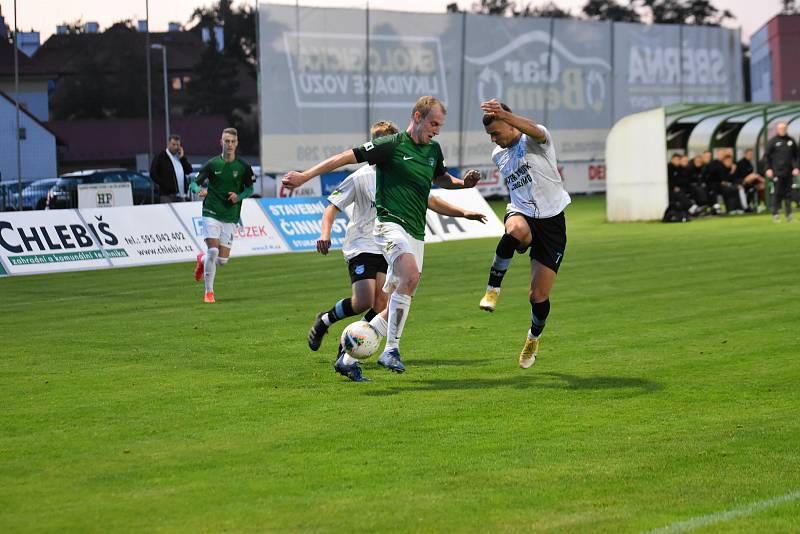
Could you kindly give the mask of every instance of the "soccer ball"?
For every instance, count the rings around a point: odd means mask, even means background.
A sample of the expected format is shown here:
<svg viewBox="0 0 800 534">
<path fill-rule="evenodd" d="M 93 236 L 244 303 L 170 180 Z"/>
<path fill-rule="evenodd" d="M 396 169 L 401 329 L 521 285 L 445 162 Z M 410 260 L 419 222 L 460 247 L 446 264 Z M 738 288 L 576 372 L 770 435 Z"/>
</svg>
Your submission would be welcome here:
<svg viewBox="0 0 800 534">
<path fill-rule="evenodd" d="M 364 359 L 374 354 L 378 349 L 381 341 L 380 337 L 373 327 L 367 321 L 358 321 L 348 325 L 341 334 L 341 343 L 345 352 L 357 359 Z"/>
</svg>

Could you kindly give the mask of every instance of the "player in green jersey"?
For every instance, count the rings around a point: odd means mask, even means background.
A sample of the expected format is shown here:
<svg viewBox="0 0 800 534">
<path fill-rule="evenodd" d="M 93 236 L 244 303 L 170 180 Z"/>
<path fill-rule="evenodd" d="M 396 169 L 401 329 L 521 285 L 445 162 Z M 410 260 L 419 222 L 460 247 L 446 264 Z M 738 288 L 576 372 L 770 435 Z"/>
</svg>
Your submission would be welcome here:
<svg viewBox="0 0 800 534">
<path fill-rule="evenodd" d="M 425 220 L 428 198 L 432 183 L 448 189 L 475 187 L 481 174 L 474 170 L 467 171 L 463 180 L 453 177 L 447 172 L 440 145 L 432 139 L 438 134 L 446 119 L 446 109 L 439 100 L 431 96 L 423 96 L 415 104 L 407 130 L 394 135 L 379 138 L 331 157 L 302 172 L 288 172 L 282 179 L 283 185 L 289 189 L 296 188 L 314 177 L 334 170 L 345 165 L 366 162 L 376 165 L 376 207 L 378 220 L 375 225 L 374 236 L 389 266 L 384 291 L 391 294 L 387 308 L 369 322 L 386 339 L 385 349 L 377 363 L 395 372 L 403 372 L 405 368 L 400 357 L 399 342 L 421 274 L 424 246 Z M 337 371 L 346 371 L 348 366 L 356 366 L 357 362 L 344 355 L 337 363 Z"/>
<path fill-rule="evenodd" d="M 253 170 L 248 164 L 236 156 L 236 149 L 238 145 L 238 131 L 234 128 L 223 129 L 221 140 L 222 154 L 206 162 L 188 189 L 204 199 L 202 211 L 207 252 L 198 254 L 195 272 L 195 281 L 204 278 L 205 286 L 204 303 L 215 303 L 214 282 L 217 266 L 225 265 L 229 258 L 236 225 L 239 221 L 242 201 L 253 193 Z M 208 181 L 207 189 L 201 189 L 200 184 Z"/>
</svg>

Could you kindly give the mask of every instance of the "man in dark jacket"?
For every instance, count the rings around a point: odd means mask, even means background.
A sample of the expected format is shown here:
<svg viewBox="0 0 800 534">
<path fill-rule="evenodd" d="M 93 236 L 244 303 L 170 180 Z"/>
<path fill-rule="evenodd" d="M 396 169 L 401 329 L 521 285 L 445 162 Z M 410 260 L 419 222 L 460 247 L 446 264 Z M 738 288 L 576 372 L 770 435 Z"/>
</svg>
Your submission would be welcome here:
<svg viewBox="0 0 800 534">
<path fill-rule="evenodd" d="M 772 211 L 774 222 L 780 222 L 780 204 L 784 202 L 787 221 L 792 221 L 792 213 L 791 198 L 793 177 L 799 175 L 798 164 L 798 151 L 797 144 L 787 133 L 787 125 L 784 121 L 776 125 L 777 135 L 769 140 L 765 153 L 766 167 L 766 177 L 774 183 L 772 202 Z"/>
<path fill-rule="evenodd" d="M 707 169 L 707 180 L 706 185 L 713 203 L 719 196 L 723 196 L 726 207 L 727 214 L 735 214 L 743 212 L 743 207 L 740 202 L 737 187 L 733 185 L 733 175 L 735 171 L 731 154 L 724 149 L 718 150 L 719 158 L 710 162 Z M 718 209 L 715 203 L 715 209 Z"/>
<path fill-rule="evenodd" d="M 165 203 L 186 200 L 188 193 L 188 179 L 193 169 L 184 154 L 180 136 L 172 133 L 169 138 L 166 150 L 161 152 L 153 159 L 150 169 L 150 176 L 159 185 L 160 202 Z"/>
</svg>

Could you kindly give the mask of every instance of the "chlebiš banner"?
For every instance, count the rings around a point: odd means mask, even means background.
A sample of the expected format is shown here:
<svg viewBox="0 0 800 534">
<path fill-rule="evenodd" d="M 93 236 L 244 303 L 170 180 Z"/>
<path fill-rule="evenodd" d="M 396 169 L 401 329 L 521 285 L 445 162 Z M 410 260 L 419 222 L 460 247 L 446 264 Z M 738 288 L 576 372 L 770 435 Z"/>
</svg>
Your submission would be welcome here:
<svg viewBox="0 0 800 534">
<path fill-rule="evenodd" d="M 79 213 L 82 219 L 90 224 L 98 225 L 104 224 L 119 240 L 118 247 L 126 252 L 110 258 L 112 266 L 128 266 L 185 261 L 194 259 L 200 250 L 197 241 L 193 239 L 188 230 L 180 222 L 167 204 L 156 204 L 131 207 L 80 209 Z"/>
<path fill-rule="evenodd" d="M 106 220 L 84 220 L 75 209 L 25 212 L 0 212 L 0 263 L 8 275 L 30 274 L 112 267 L 112 259 L 129 255 L 117 230 Z"/>
</svg>

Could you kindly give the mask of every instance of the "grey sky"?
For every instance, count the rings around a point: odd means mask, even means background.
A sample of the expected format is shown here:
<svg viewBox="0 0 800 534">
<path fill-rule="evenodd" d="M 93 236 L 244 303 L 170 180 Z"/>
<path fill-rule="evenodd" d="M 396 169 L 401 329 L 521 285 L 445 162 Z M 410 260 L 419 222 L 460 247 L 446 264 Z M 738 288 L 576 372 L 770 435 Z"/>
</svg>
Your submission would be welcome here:
<svg viewBox="0 0 800 534">
<path fill-rule="evenodd" d="M 43 41 L 53 33 L 57 24 L 78 20 L 98 22 L 102 30 L 116 21 L 127 19 L 145 19 L 145 0 L 17 0 L 18 16 L 17 22 L 21 31 L 36 30 L 41 32 Z M 712 0 L 713 5 L 720 9 L 728 9 L 736 16 L 736 20 L 727 22 L 726 26 L 742 29 L 743 40 L 748 41 L 750 36 L 781 10 L 781 0 Z M 196 6 L 211 5 L 212 0 L 150 0 L 149 5 L 151 31 L 165 31 L 170 20 L 186 24 Z M 445 12 L 445 6 L 453 0 L 369 0 L 370 8 L 377 9 L 429 12 Z M 327 7 L 353 7 L 364 8 L 368 0 L 300 0 L 300 5 Z M 587 0 L 554 0 L 555 4 L 577 14 Z M 13 0 L 0 0 L 0 6 L 7 23 L 13 27 Z M 470 7 L 472 0 L 457 2 L 463 8 Z M 255 4 L 256 0 L 243 1 L 237 0 L 235 4 Z M 292 0 L 281 0 L 273 3 L 294 4 Z M 546 5 L 546 1 L 533 1 L 534 5 Z"/>
</svg>

